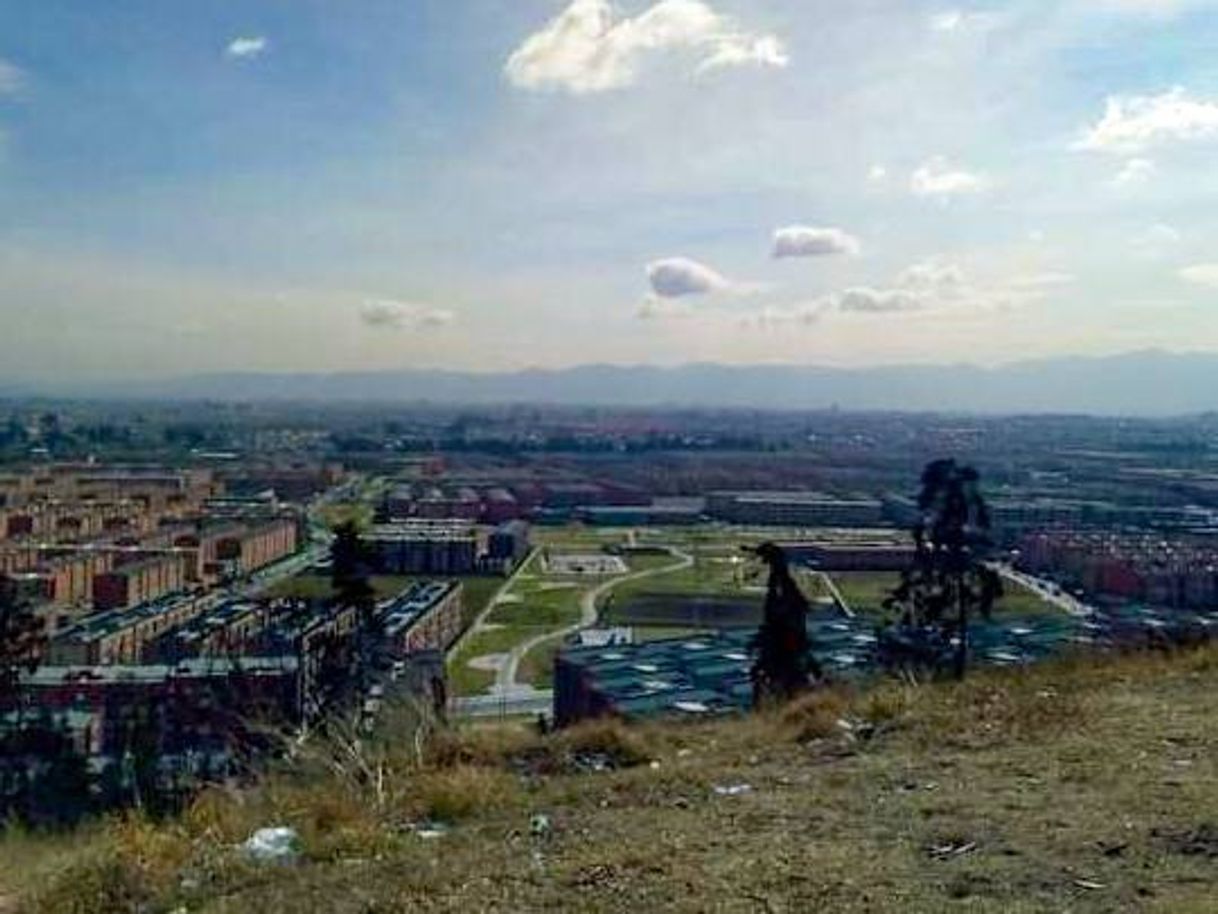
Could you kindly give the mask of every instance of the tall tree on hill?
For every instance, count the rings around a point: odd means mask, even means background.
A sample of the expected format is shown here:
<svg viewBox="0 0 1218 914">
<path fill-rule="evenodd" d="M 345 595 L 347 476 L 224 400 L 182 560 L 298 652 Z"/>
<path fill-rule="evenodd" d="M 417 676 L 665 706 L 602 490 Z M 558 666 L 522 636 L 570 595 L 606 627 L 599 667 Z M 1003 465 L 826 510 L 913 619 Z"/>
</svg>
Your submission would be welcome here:
<svg viewBox="0 0 1218 914">
<path fill-rule="evenodd" d="M 29 604 L 18 597 L 12 588 L 0 581 L 0 715 L 20 709 L 20 680 L 23 673 L 33 672 L 39 664 L 46 642 L 42 621 Z"/>
<path fill-rule="evenodd" d="M 756 656 L 752 670 L 754 707 L 760 707 L 769 702 L 788 700 L 810 687 L 812 677 L 820 678 L 821 670 L 812 654 L 807 629 L 808 603 L 790 573 L 786 556 L 781 548 L 772 543 L 763 543 L 754 552 L 770 567 L 763 620 L 754 641 Z"/>
<path fill-rule="evenodd" d="M 375 659 L 375 652 L 381 633 L 376 610 L 376 593 L 369 579 L 369 557 L 355 522 L 347 521 L 335 527 L 331 549 L 333 601 L 338 607 L 353 607 L 357 615 L 356 652 L 361 689 L 365 686 Z"/>
<path fill-rule="evenodd" d="M 980 491 L 980 476 L 974 468 L 957 464 L 952 458 L 930 462 L 922 473 L 917 517 L 912 530 L 916 550 L 912 566 L 902 573 L 901 582 L 885 603 L 898 613 L 899 638 L 888 637 L 884 642 L 889 654 L 899 661 L 915 659 L 937 665 L 944 651 L 950 652 L 952 669 L 956 678 L 963 678 L 967 667 L 969 622 L 978 614 L 989 618 L 995 601 L 1003 595 L 1000 575 L 985 563 L 993 548 L 988 511 Z"/>
</svg>

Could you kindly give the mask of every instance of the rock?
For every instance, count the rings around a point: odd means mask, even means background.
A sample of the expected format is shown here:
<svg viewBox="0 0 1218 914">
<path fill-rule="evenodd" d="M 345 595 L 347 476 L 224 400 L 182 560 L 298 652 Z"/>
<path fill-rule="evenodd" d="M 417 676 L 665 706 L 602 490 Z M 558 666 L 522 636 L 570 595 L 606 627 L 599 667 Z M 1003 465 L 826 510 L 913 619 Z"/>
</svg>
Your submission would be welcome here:
<svg viewBox="0 0 1218 914">
<path fill-rule="evenodd" d="M 300 854 L 298 833 L 292 827 L 270 827 L 257 830 L 240 848 L 251 860 L 260 863 L 287 865 L 297 862 Z"/>
</svg>

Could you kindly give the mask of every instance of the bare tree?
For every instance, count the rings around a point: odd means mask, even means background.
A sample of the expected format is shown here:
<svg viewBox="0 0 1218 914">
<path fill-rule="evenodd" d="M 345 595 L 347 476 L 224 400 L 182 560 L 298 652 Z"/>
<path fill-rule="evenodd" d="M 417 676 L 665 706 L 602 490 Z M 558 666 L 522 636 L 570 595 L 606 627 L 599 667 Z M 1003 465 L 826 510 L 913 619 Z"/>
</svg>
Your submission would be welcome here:
<svg viewBox="0 0 1218 914">
<path fill-rule="evenodd" d="M 952 458 L 928 463 L 922 474 L 918 505 L 919 514 L 912 531 L 916 549 L 912 566 L 902 573 L 901 582 L 884 604 L 897 614 L 897 632 L 885 632 L 884 647 L 889 659 L 907 665 L 914 663 L 938 668 L 948 655 L 954 675 L 963 679 L 967 666 L 969 622 L 978 614 L 989 618 L 994 603 L 1002 594 L 1001 579 L 985 562 L 993 547 L 988 511 L 980 491 L 980 477 L 975 469 L 957 464 Z"/>
</svg>

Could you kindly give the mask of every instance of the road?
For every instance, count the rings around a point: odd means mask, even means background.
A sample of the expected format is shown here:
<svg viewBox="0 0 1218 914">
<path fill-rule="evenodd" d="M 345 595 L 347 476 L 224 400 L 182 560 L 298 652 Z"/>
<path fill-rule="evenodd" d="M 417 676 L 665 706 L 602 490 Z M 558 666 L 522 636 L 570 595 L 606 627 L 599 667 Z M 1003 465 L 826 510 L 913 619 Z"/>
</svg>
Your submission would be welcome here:
<svg viewBox="0 0 1218 914">
<path fill-rule="evenodd" d="M 581 618 L 579 622 L 559 630 L 539 635 L 513 647 L 505 661 L 498 670 L 493 695 L 525 696 L 538 693 L 530 685 L 517 682 L 517 677 L 520 663 L 529 652 L 545 643 L 566 637 L 580 630 L 595 625 L 597 620 L 597 606 L 600 600 L 614 588 L 624 583 L 675 572 L 691 567 L 694 562 L 694 557 L 673 547 L 665 547 L 677 561 L 673 564 L 632 573 L 610 579 L 584 593 L 581 598 Z"/>
<path fill-rule="evenodd" d="M 551 690 L 531 690 L 513 694 L 483 695 L 455 698 L 450 705 L 450 714 L 455 717 L 472 718 L 501 718 L 509 716 L 547 714 L 551 712 L 553 701 L 553 694 Z"/>
<path fill-rule="evenodd" d="M 822 571 L 816 571 L 815 573 L 821 580 L 843 614 L 849 618 L 855 618 L 855 613 L 847 602 L 830 575 Z"/>
<path fill-rule="evenodd" d="M 1094 611 L 1092 607 L 1048 581 L 1017 570 L 1008 565 L 995 563 L 992 567 L 1006 580 L 1032 591 L 1045 601 L 1061 609 L 1071 615 L 1081 617 L 1091 615 Z"/>
</svg>

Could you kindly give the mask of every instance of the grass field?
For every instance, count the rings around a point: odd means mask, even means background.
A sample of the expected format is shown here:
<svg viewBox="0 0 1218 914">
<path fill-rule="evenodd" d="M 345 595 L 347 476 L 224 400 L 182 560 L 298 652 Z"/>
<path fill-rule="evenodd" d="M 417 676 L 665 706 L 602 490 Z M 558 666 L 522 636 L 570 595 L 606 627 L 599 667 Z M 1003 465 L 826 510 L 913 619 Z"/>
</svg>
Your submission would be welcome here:
<svg viewBox="0 0 1218 914">
<path fill-rule="evenodd" d="M 960 683 L 817 693 L 787 708 L 735 720 L 698 724 L 591 724 L 544 738 L 506 725 L 441 732 L 418 759 L 405 729 L 365 748 L 384 785 L 301 759 L 293 769 L 247 789 L 226 788 L 202 796 L 182 817 L 157 824 L 135 816 L 105 820 L 69 835 L 0 834 L 0 910 L 47 914 L 124 914 L 183 910 L 198 914 L 416 911 L 781 912 L 1030 914 L 1045 911 L 1211 914 L 1218 856 L 1218 720 L 1209 697 L 1218 689 L 1218 650 L 1205 650 L 1044 664 L 1026 671 L 986 671 Z M 236 848 L 258 827 L 293 826 L 301 836 L 302 859 L 294 866 L 252 866 Z M 572 761 L 593 750 L 614 760 L 610 770 L 590 774 Z M 405 823 L 446 822 L 448 832 L 426 840 Z M 543 813 L 546 826 L 532 837 L 529 823 Z"/>
<path fill-rule="evenodd" d="M 553 631 L 558 631 L 578 621 L 580 617 L 580 600 L 584 591 L 599 582 L 594 579 L 551 576 L 540 573 L 540 554 L 535 554 L 499 602 L 485 618 L 490 627 L 470 636 L 449 661 L 450 691 L 456 695 L 482 694 L 494 681 L 494 674 L 467 666 L 470 660 L 481 656 L 509 651 L 516 645 Z M 543 671 L 543 665 L 527 656 L 520 667 L 520 679 L 526 682 L 535 682 Z"/>
</svg>

